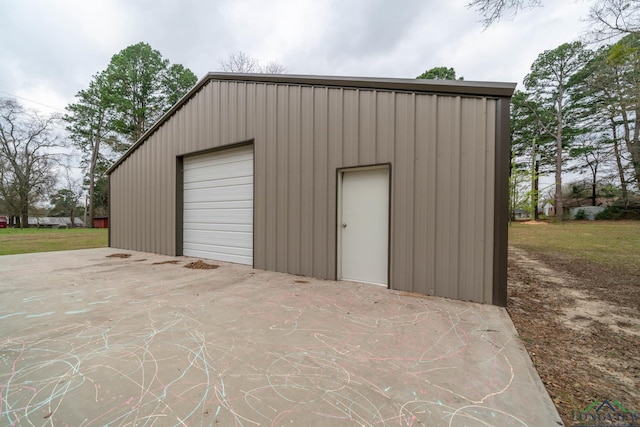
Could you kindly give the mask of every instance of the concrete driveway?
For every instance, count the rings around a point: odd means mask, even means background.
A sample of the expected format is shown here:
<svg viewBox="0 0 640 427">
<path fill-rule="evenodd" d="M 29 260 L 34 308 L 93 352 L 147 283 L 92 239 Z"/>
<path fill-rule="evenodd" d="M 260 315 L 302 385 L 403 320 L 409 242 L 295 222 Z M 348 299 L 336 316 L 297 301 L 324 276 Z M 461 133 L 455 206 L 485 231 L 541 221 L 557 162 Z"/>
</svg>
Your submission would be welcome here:
<svg viewBox="0 0 640 427">
<path fill-rule="evenodd" d="M 504 308 L 399 293 L 371 285 L 318 280 L 221 263 L 218 269 L 194 270 L 183 267 L 193 259 L 111 249 L 85 250 L 0 257 L 0 425 L 111 426 L 313 426 L 554 426 L 562 423 L 528 357 Z M 130 258 L 106 257 L 124 251 Z"/>
</svg>

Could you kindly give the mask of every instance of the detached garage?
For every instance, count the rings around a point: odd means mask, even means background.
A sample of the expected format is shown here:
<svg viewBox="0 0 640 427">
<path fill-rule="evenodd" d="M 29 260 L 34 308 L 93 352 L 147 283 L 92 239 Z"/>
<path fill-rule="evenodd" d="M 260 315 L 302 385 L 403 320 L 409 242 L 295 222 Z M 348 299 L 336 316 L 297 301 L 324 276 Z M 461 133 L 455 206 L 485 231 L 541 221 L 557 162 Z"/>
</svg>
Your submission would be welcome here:
<svg viewBox="0 0 640 427">
<path fill-rule="evenodd" d="M 516 84 L 470 82 L 248 74 L 211 73 L 205 77 L 110 168 L 110 243 L 112 247 L 171 255 L 184 255 L 251 265 L 256 268 L 323 278 L 370 283 L 404 291 L 500 305 L 506 305 L 507 209 L 509 162 L 509 102 Z"/>
</svg>

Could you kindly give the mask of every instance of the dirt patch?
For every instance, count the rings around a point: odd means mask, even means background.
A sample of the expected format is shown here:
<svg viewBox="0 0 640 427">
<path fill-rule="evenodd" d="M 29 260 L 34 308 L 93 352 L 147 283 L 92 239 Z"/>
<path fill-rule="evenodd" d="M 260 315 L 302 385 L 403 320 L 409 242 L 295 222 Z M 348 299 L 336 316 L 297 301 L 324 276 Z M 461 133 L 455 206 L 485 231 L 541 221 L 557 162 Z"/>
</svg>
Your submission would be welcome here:
<svg viewBox="0 0 640 427">
<path fill-rule="evenodd" d="M 509 263 L 508 312 L 546 387 L 567 426 L 575 424 L 571 419 L 572 411 L 584 409 L 595 400 L 618 400 L 628 408 L 640 409 L 640 321 L 637 310 L 640 305 L 640 274 L 635 275 L 633 271 L 610 269 L 587 262 L 551 254 L 533 256 L 520 249 L 510 248 Z"/>
<path fill-rule="evenodd" d="M 113 254 L 105 256 L 108 258 L 129 258 L 133 255 L 125 253 L 124 253 L 115 253 Z"/>
<path fill-rule="evenodd" d="M 156 265 L 173 264 L 177 264 L 180 262 L 177 260 L 166 260 L 168 261 L 156 262 L 152 263 L 152 265 Z"/>
<path fill-rule="evenodd" d="M 196 269 L 216 269 L 220 266 L 219 265 L 213 264 L 209 264 L 201 260 L 198 260 L 184 265 L 185 268 Z"/>
<path fill-rule="evenodd" d="M 309 281 L 303 280 L 295 280 L 294 283 L 309 283 Z"/>
</svg>

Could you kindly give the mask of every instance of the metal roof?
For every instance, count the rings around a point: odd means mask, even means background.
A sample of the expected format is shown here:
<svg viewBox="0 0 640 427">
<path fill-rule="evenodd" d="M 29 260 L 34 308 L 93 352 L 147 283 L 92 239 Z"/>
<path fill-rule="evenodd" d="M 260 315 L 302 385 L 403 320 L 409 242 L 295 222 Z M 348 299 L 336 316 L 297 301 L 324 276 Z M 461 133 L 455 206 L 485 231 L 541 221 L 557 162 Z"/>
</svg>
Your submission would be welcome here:
<svg viewBox="0 0 640 427">
<path fill-rule="evenodd" d="M 71 221 L 70 217 L 33 217 L 29 216 L 28 219 L 28 224 L 31 225 L 57 226 L 64 225 L 69 226 L 71 225 Z M 77 226 L 84 226 L 84 223 L 80 217 L 74 217 L 74 224 Z"/>
<path fill-rule="evenodd" d="M 467 81 L 457 80 L 432 80 L 420 79 L 329 76 L 279 74 L 209 72 L 198 83 L 171 108 L 148 130 L 107 170 L 107 175 L 112 172 L 156 130 L 171 117 L 174 113 L 199 92 L 201 88 L 211 81 L 235 81 L 265 83 L 351 88 L 356 89 L 384 90 L 423 93 L 445 94 L 489 97 L 500 98 L 510 98 L 515 91 L 516 83 Z"/>
</svg>

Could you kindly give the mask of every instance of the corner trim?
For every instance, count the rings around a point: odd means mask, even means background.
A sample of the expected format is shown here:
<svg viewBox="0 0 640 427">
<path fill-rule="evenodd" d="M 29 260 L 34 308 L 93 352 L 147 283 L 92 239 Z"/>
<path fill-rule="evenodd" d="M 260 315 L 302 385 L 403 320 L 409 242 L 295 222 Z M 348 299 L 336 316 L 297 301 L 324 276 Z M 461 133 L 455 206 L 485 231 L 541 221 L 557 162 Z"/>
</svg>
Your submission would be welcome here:
<svg viewBox="0 0 640 427">
<path fill-rule="evenodd" d="M 184 215 L 183 216 L 184 208 L 184 156 L 176 156 L 176 189 L 175 200 L 176 216 L 175 214 L 176 221 L 175 228 L 176 232 L 175 241 L 175 256 L 183 256 L 183 237 Z"/>
<path fill-rule="evenodd" d="M 508 189 L 510 161 L 510 98 L 500 98 L 496 104 L 496 124 L 495 159 L 494 206 L 493 264 L 493 281 L 492 304 L 503 307 L 507 306 L 507 273 L 508 251 L 508 200 L 509 196 Z"/>
<path fill-rule="evenodd" d="M 107 188 L 107 193 L 109 202 L 108 205 L 108 230 L 107 235 L 108 233 L 108 239 L 107 246 L 111 248 L 113 246 L 111 245 L 112 239 L 112 225 L 111 220 L 112 222 L 111 207 L 112 203 L 111 192 L 111 175 L 108 175 Z M 91 224 L 91 228 L 93 228 L 93 224 Z M 92 201 L 93 204 L 96 201 Z M 86 223 L 85 226 L 86 228 Z"/>
</svg>

